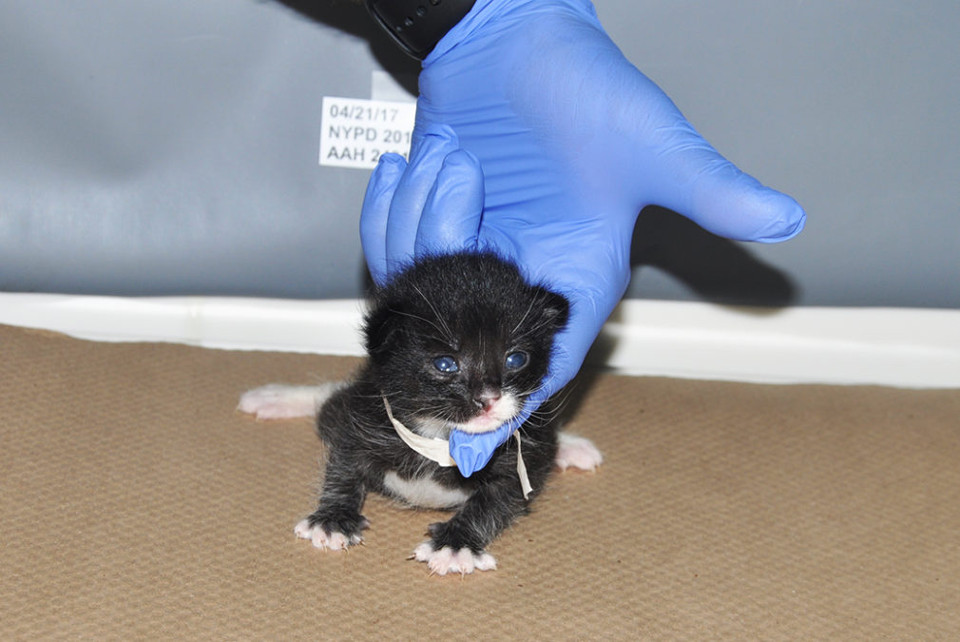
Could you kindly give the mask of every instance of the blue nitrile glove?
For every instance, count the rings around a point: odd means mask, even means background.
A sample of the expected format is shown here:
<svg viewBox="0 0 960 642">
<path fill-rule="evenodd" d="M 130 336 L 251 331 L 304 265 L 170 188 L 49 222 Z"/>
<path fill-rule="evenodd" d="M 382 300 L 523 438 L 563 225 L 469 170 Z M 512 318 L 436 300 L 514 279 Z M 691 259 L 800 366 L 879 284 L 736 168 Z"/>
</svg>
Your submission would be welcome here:
<svg viewBox="0 0 960 642">
<path fill-rule="evenodd" d="M 513 258 L 532 281 L 543 281 L 570 299 L 573 311 L 567 329 L 556 337 L 554 359 L 542 386 L 528 401 L 522 416 L 494 433 L 450 436 L 451 453 L 465 476 L 486 465 L 494 449 L 509 437 L 514 427 L 574 376 L 607 317 L 624 293 L 630 276 L 629 251 L 636 215 L 646 205 L 656 204 L 681 213 L 713 233 L 733 239 L 772 242 L 787 240 L 801 231 L 806 215 L 792 198 L 763 186 L 728 162 L 693 129 L 669 98 L 622 55 L 599 23 L 592 5 L 584 0 L 477 0 L 473 10 L 441 40 L 422 65 L 412 164 L 418 171 L 405 173 L 398 158 L 386 159 L 371 179 L 370 191 L 397 195 L 384 221 L 363 223 L 362 236 L 369 267 L 378 281 L 417 252 L 485 245 Z M 476 179 L 467 169 L 475 161 L 457 146 L 479 158 L 483 171 L 482 220 L 477 213 Z M 436 182 L 435 200 L 445 201 L 445 211 L 423 208 Z M 434 180 L 445 157 L 451 166 L 448 178 Z M 451 127 L 459 141 L 444 136 L 439 124 Z M 430 161 L 417 162 L 417 152 Z"/>
</svg>

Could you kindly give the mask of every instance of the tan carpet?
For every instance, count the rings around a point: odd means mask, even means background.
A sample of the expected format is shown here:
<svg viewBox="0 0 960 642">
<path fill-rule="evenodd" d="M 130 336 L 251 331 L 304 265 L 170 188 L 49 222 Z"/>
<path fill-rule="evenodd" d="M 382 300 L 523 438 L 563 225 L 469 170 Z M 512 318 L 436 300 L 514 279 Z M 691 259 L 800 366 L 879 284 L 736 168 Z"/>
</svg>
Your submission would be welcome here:
<svg viewBox="0 0 960 642">
<path fill-rule="evenodd" d="M 308 420 L 260 424 L 234 411 L 239 393 L 264 383 L 341 378 L 352 370 L 355 360 L 304 355 L 228 352 L 158 344 L 98 344 L 0 325 L 0 639 L 579 639 L 960 640 L 960 391 L 907 391 L 868 387 L 766 386 L 598 375 L 587 387 L 570 429 L 593 439 L 608 458 L 599 472 L 557 474 L 531 514 L 491 546 L 500 569 L 463 578 L 429 576 L 424 565 L 406 559 L 438 513 L 401 510 L 379 497 L 368 500 L 366 545 L 345 553 L 323 553 L 294 538 L 292 525 L 312 509 L 321 450 Z"/>
</svg>

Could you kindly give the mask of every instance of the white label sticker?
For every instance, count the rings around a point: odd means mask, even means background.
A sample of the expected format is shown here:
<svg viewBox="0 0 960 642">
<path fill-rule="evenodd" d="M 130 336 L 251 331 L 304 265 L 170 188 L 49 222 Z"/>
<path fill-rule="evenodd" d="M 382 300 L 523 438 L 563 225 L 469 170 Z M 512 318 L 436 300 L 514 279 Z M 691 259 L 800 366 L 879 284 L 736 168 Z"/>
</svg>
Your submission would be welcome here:
<svg viewBox="0 0 960 642">
<path fill-rule="evenodd" d="M 324 96 L 322 102 L 322 111 L 319 165 L 367 169 L 375 168 L 382 154 L 389 152 L 397 153 L 407 157 L 409 153 L 415 117 L 416 103 L 372 100 Z"/>
</svg>

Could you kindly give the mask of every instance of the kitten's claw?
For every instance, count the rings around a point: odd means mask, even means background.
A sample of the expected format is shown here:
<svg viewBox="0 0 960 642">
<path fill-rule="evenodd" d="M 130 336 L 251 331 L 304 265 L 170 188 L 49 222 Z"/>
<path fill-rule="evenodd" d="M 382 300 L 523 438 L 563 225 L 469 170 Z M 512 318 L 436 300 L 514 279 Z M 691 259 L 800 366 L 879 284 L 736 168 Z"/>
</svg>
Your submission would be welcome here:
<svg viewBox="0 0 960 642">
<path fill-rule="evenodd" d="M 603 462 L 603 456 L 589 439 L 561 432 L 558 436 L 558 448 L 555 460 L 555 465 L 563 471 L 570 467 L 593 472 Z"/>
<path fill-rule="evenodd" d="M 473 573 L 475 571 L 496 570 L 496 562 L 494 557 L 485 551 L 479 554 L 474 553 L 468 549 L 453 549 L 449 547 L 444 547 L 436 551 L 431 541 L 425 541 L 415 549 L 411 559 L 427 563 L 432 575 L 445 575 L 449 573 L 456 573 L 462 575 Z"/>
<path fill-rule="evenodd" d="M 308 519 L 304 519 L 295 526 L 294 531 L 298 538 L 310 540 L 313 546 L 319 549 L 326 550 L 344 550 L 353 545 L 362 544 L 362 537 L 357 534 L 348 536 L 339 532 L 333 532 L 328 535 L 320 525 L 311 525 Z"/>
</svg>

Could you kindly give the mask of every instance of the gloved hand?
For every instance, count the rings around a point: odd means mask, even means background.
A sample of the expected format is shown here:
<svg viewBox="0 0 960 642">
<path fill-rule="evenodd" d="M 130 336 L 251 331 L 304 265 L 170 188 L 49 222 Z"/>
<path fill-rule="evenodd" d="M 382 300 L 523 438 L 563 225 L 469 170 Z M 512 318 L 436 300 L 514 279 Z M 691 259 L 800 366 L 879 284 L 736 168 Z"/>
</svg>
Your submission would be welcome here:
<svg viewBox="0 0 960 642">
<path fill-rule="evenodd" d="M 556 337 L 554 359 L 542 386 L 529 400 L 522 416 L 494 432 L 481 435 L 451 434 L 451 454 L 465 476 L 486 465 L 494 451 L 533 410 L 575 376 L 602 325 L 625 291 L 629 278 L 630 242 L 637 214 L 645 205 L 659 205 L 681 213 L 713 233 L 733 239 L 772 242 L 787 240 L 801 231 L 806 215 L 792 198 L 763 186 L 728 162 L 693 129 L 669 98 L 623 56 L 601 27 L 591 4 L 584 0 L 478 0 L 472 10 L 439 43 L 423 63 L 411 162 L 408 168 L 396 157 L 386 157 L 371 179 L 361 232 L 367 262 L 376 281 L 381 282 L 397 267 L 419 253 L 485 246 L 514 259 L 531 281 L 542 281 L 571 299 L 572 312 L 567 329 Z M 478 158 L 483 170 L 483 199 L 478 195 Z"/>
</svg>

